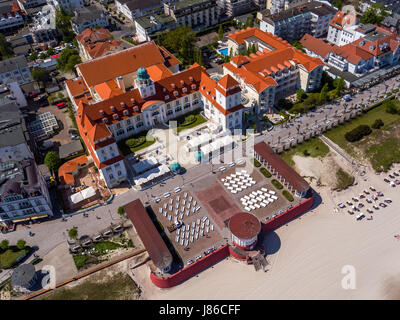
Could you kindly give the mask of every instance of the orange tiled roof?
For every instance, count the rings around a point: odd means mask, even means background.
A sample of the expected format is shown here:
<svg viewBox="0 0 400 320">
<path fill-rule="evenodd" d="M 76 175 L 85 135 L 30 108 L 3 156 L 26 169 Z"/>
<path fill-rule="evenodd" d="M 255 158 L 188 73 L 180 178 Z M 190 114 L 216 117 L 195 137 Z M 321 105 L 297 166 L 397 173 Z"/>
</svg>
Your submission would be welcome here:
<svg viewBox="0 0 400 320">
<path fill-rule="evenodd" d="M 116 41 L 112 41 L 98 42 L 93 44 L 89 44 L 85 46 L 87 52 L 91 58 L 97 58 L 116 50 L 120 47 L 121 43 L 121 41 Z"/>
<path fill-rule="evenodd" d="M 333 46 L 330 45 L 326 43 L 320 39 L 316 38 L 309 34 L 305 34 L 300 41 L 303 47 L 307 49 L 324 58 L 332 51 Z"/>
<path fill-rule="evenodd" d="M 239 84 L 233 77 L 227 74 L 218 81 L 218 83 L 221 87 L 225 89 L 229 89 L 233 87 L 238 86 Z"/>
<path fill-rule="evenodd" d="M 89 91 L 86 85 L 82 79 L 78 79 L 74 80 L 72 79 L 69 79 L 65 80 L 65 85 L 69 87 L 68 88 L 72 96 L 75 97 L 83 94 Z"/>
<path fill-rule="evenodd" d="M 90 43 L 95 44 L 93 43 L 109 40 L 111 34 L 109 30 L 105 29 L 104 29 L 87 28 L 78 35 L 76 36 L 77 40 L 78 41 L 83 45 Z"/>
<path fill-rule="evenodd" d="M 352 22 L 353 22 L 357 19 L 356 18 L 354 15 L 345 13 L 339 10 L 331 20 L 329 24 L 334 27 L 338 29 L 343 29 L 346 25 L 350 26 Z"/>
<path fill-rule="evenodd" d="M 360 60 L 367 60 L 373 57 L 373 55 L 366 51 L 356 46 L 351 43 L 348 44 L 338 48 L 337 45 L 332 51 L 341 56 L 348 61 L 353 64 L 357 64 Z"/>
<path fill-rule="evenodd" d="M 116 81 L 115 80 L 111 80 L 94 86 L 94 90 L 95 90 L 102 100 L 105 100 L 115 96 L 121 95 L 123 92 L 119 87 Z"/>
<path fill-rule="evenodd" d="M 153 65 L 146 68 L 147 71 L 150 77 L 153 81 L 158 81 L 164 78 L 168 77 L 172 75 L 172 73 L 165 65 L 161 64 L 156 64 L 158 65 Z"/>
<path fill-rule="evenodd" d="M 88 158 L 84 155 L 81 156 L 73 159 L 72 159 L 66 162 L 59 167 L 58 174 L 62 185 L 63 184 L 64 185 L 73 183 L 74 181 L 73 171 L 75 171 L 79 166 L 87 163 L 88 162 Z"/>
<path fill-rule="evenodd" d="M 146 67 L 157 64 L 162 64 L 162 63 L 168 67 L 178 64 L 180 62 L 165 49 L 156 45 L 153 40 L 151 41 L 128 49 L 117 52 L 89 61 L 77 65 L 77 68 L 82 75 L 83 79 L 89 87 L 117 78 L 119 76 L 135 72 L 141 67 Z"/>
</svg>

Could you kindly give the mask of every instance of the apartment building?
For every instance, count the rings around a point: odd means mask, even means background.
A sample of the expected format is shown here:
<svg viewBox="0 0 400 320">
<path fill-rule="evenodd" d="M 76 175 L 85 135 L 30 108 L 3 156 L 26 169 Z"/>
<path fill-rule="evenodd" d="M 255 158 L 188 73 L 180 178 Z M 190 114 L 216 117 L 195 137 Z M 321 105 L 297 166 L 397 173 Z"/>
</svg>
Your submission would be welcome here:
<svg viewBox="0 0 400 320">
<path fill-rule="evenodd" d="M 48 4 L 50 4 L 54 6 L 55 8 L 59 7 L 63 7 L 67 12 L 72 13 L 76 10 L 78 10 L 83 7 L 84 7 L 84 3 L 83 0 L 48 0 Z"/>
<path fill-rule="evenodd" d="M 362 37 L 364 33 L 360 32 L 358 20 L 356 16 L 351 13 L 346 13 L 339 10 L 329 23 L 327 39 L 330 42 L 339 46 L 345 45 L 354 41 Z"/>
<path fill-rule="evenodd" d="M 229 17 L 232 17 L 246 13 L 256 10 L 261 10 L 265 9 L 266 4 L 265 0 L 217 0 L 216 2 L 221 14 L 221 15 L 225 15 Z"/>
<path fill-rule="evenodd" d="M 260 29 L 263 31 L 272 33 L 290 42 L 301 39 L 304 34 L 310 34 L 316 37 L 320 37 L 325 36 L 328 32 L 328 27 L 329 23 L 335 15 L 336 11 L 333 7 L 317 1 L 313 1 L 305 4 L 293 7 L 289 9 L 280 11 L 279 13 L 271 14 L 260 21 Z"/>
<path fill-rule="evenodd" d="M 26 9 L 33 8 L 46 4 L 47 0 L 17 0 L 18 5 L 21 9 L 22 10 L 26 12 Z"/>
<path fill-rule="evenodd" d="M 177 25 L 174 19 L 170 16 L 163 14 L 151 14 L 153 15 L 139 17 L 139 18 L 135 19 L 136 36 L 139 42 L 151 41 L 150 35 L 154 33 L 160 31 L 167 30 L 171 30 L 175 29 Z"/>
<path fill-rule="evenodd" d="M 36 43 L 46 43 L 51 42 L 57 39 L 60 34 L 57 29 L 55 20 L 56 10 L 54 6 L 50 4 L 43 6 L 42 10 L 36 14 L 33 18 L 33 22 L 31 27 L 29 28 L 33 38 Z"/>
<path fill-rule="evenodd" d="M 266 0 L 266 9 L 270 10 L 271 14 L 275 14 L 285 10 L 289 9 L 295 6 L 301 5 L 311 1 L 312 0 Z"/>
<path fill-rule="evenodd" d="M 24 25 L 24 17 L 17 3 L 13 3 L 9 4 L 0 4 L 0 30 L 2 33 L 6 33 L 14 31 L 18 29 Z"/>
<path fill-rule="evenodd" d="M 248 28 L 228 35 L 228 47 L 236 56 L 232 58 L 230 62 L 224 64 L 224 74 L 229 74 L 244 86 L 246 87 L 249 96 L 256 101 L 259 107 L 259 111 L 265 111 L 273 106 L 278 99 L 283 98 L 293 93 L 300 88 L 308 92 L 318 88 L 321 80 L 323 63 L 319 58 L 313 58 L 291 46 L 288 42 L 277 36 L 270 33 L 264 32 L 256 28 Z M 240 55 L 241 52 L 245 52 L 247 48 L 254 45 L 257 46 L 258 52 L 249 56 Z"/>
<path fill-rule="evenodd" d="M 80 132 L 103 179 L 109 187 L 117 186 L 127 175 L 123 157 L 115 143 L 162 123 L 166 124 L 171 120 L 203 107 L 205 116 L 218 125 L 220 131 L 231 130 L 242 127 L 242 113 L 244 108 L 241 104 L 241 90 L 238 82 L 228 75 L 218 81 L 212 80 L 203 67 L 196 64 L 186 70 L 178 72 L 179 61 L 162 47 L 158 47 L 153 41 L 132 48 L 81 64 L 77 67 L 80 78 L 66 81 L 67 92 L 76 107 L 76 118 Z"/>
<path fill-rule="evenodd" d="M 4 84 L 8 84 L 16 81 L 19 85 L 22 85 L 33 82 L 30 74 L 30 70 L 25 56 L 19 56 L 0 61 L 0 82 Z"/>
<path fill-rule="evenodd" d="M 121 47 L 122 43 L 121 41 L 111 40 L 111 33 L 106 29 L 99 29 L 87 28 L 81 33 L 76 36 L 81 57 L 82 57 L 82 61 L 85 61 L 100 57 L 122 49 Z"/>
<path fill-rule="evenodd" d="M 219 20 L 219 11 L 215 0 L 181 0 L 183 1 L 168 3 L 164 3 L 164 14 L 172 17 L 178 25 L 187 26 L 191 26 L 194 30 L 198 30 L 205 29 L 211 26 L 218 24 Z"/>
<path fill-rule="evenodd" d="M 124 15 L 129 19 L 133 21 L 138 18 L 144 16 L 154 13 L 160 13 L 162 10 L 162 4 L 161 0 L 148 0 L 144 1 L 138 0 L 115 0 L 115 4 L 117 11 Z"/>
<path fill-rule="evenodd" d="M 71 23 L 73 31 L 77 34 L 79 34 L 88 28 L 92 28 L 96 27 L 105 28 L 109 26 L 109 22 L 107 17 L 105 13 L 100 9 L 95 6 L 87 6 L 89 7 L 84 7 L 74 12 L 74 17 L 71 18 Z"/>
</svg>

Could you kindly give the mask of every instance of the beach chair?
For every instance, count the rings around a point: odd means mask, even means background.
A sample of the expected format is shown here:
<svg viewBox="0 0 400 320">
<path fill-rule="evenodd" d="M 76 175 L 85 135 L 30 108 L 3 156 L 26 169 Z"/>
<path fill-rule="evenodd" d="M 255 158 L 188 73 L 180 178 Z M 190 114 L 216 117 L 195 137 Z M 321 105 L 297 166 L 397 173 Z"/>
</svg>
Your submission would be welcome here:
<svg viewBox="0 0 400 320">
<path fill-rule="evenodd" d="M 262 207 L 266 207 L 266 204 L 264 202 L 260 202 L 259 205 Z"/>
<path fill-rule="evenodd" d="M 235 190 L 231 190 L 231 193 L 236 194 L 238 192 Z"/>
<path fill-rule="evenodd" d="M 182 214 L 180 214 L 179 217 L 180 220 L 182 220 L 184 215 Z"/>
<path fill-rule="evenodd" d="M 212 226 L 210 228 L 212 232 L 214 229 L 214 225 L 210 225 Z"/>
<path fill-rule="evenodd" d="M 249 208 L 253 210 L 257 209 L 252 205 L 249 205 Z"/>
<path fill-rule="evenodd" d="M 272 190 L 269 190 L 268 193 L 274 195 L 276 194 L 276 192 Z"/>
<path fill-rule="evenodd" d="M 247 211 L 251 211 L 251 209 L 250 208 L 246 206 L 246 207 L 243 208 Z"/>
<path fill-rule="evenodd" d="M 254 206 L 255 207 L 258 209 L 260 208 L 260 205 L 257 203 L 255 203 Z"/>
<path fill-rule="evenodd" d="M 178 243 L 180 238 L 179 236 L 180 235 L 176 236 L 175 241 L 176 242 Z"/>
</svg>

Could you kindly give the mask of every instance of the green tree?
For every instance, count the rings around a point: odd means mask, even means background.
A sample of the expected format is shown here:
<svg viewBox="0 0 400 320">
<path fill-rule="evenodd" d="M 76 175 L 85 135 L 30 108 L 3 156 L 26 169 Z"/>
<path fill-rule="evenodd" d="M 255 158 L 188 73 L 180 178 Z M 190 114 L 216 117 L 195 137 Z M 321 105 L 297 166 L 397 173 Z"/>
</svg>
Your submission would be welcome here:
<svg viewBox="0 0 400 320">
<path fill-rule="evenodd" d="M 332 5 L 340 10 L 341 9 L 343 5 L 342 0 L 334 0 L 332 3 Z"/>
<path fill-rule="evenodd" d="M 37 83 L 41 83 L 40 82 L 44 84 L 50 80 L 50 75 L 49 71 L 45 69 L 40 67 L 35 67 L 37 68 L 33 68 L 31 72 L 31 76 Z"/>
<path fill-rule="evenodd" d="M 7 41 L 5 37 L 1 32 L 0 34 L 0 60 L 3 60 L 12 57 L 14 53 L 12 49 L 12 47 L 10 43 L 8 42 Z"/>
<path fill-rule="evenodd" d="M 336 78 L 333 83 L 336 90 L 336 96 L 340 96 L 343 91 L 345 87 L 345 82 L 343 78 L 341 76 L 340 78 Z"/>
<path fill-rule="evenodd" d="M 76 72 L 75 70 L 75 66 L 80 63 L 81 63 L 81 59 L 77 50 L 70 48 L 65 48 L 67 49 L 63 50 L 57 59 L 57 69 L 67 72 Z"/>
<path fill-rule="evenodd" d="M 42 52 L 39 56 L 40 59 L 45 59 L 49 56 L 47 54 L 43 52 L 43 54 Z"/>
<path fill-rule="evenodd" d="M 223 34 L 223 28 L 221 23 L 219 26 L 218 35 L 218 39 L 221 40 L 222 40 L 224 35 Z"/>
<path fill-rule="evenodd" d="M 55 50 L 54 49 L 50 47 L 50 48 L 47 49 L 47 55 L 50 56 L 54 55 L 55 54 Z"/>
<path fill-rule="evenodd" d="M 76 239 L 78 235 L 78 232 L 76 228 L 73 228 L 69 230 L 68 234 L 71 239 Z"/>
<path fill-rule="evenodd" d="M 300 89 L 296 91 L 297 101 L 301 101 L 300 102 L 304 100 L 304 99 L 308 97 L 307 96 L 306 92 L 302 89 Z"/>
<path fill-rule="evenodd" d="M 68 42 L 72 41 L 75 37 L 75 35 L 72 30 L 71 22 L 70 21 L 73 15 L 72 14 L 68 14 L 63 7 L 59 6 L 56 10 L 56 27 L 60 32 L 62 34 L 63 40 L 64 42 Z"/>
<path fill-rule="evenodd" d="M 400 112 L 400 110 L 397 106 L 396 102 L 392 100 L 388 100 L 384 102 L 385 111 L 388 113 L 392 114 L 396 114 Z"/>
<path fill-rule="evenodd" d="M 320 102 L 321 103 L 325 103 L 328 99 L 329 87 L 328 83 L 325 83 L 321 90 L 319 98 Z"/>
<path fill-rule="evenodd" d="M 3 251 L 4 251 L 8 249 L 9 245 L 9 241 L 7 240 L 3 240 L 2 242 L 1 240 L 0 247 Z"/>
<path fill-rule="evenodd" d="M 57 152 L 53 151 L 51 151 L 47 153 L 44 160 L 44 164 L 47 166 L 50 171 L 54 173 L 58 168 L 58 167 L 60 164 L 60 158 Z"/>
<path fill-rule="evenodd" d="M 360 22 L 364 24 L 369 24 L 367 23 L 375 24 L 379 24 L 385 17 L 389 15 L 389 14 L 384 8 L 382 4 L 374 3 L 376 4 L 371 4 L 369 7 L 363 14 L 360 18 Z"/>
<path fill-rule="evenodd" d="M 28 60 L 35 61 L 38 57 L 38 56 L 35 52 L 33 53 L 28 57 L 30 59 Z"/>
<path fill-rule="evenodd" d="M 372 125 L 370 126 L 374 129 L 380 129 L 384 124 L 384 122 L 380 119 L 376 119 Z"/>
<path fill-rule="evenodd" d="M 123 206 L 119 206 L 121 207 L 118 207 L 117 212 L 120 216 L 124 216 L 125 214 L 125 210 Z"/>
<path fill-rule="evenodd" d="M 304 51 L 303 46 L 300 42 L 301 41 L 295 40 L 297 41 L 293 41 L 291 44 L 291 45 L 299 50 Z"/>
<path fill-rule="evenodd" d="M 26 246 L 26 241 L 22 239 L 18 240 L 16 245 L 19 250 L 23 250 Z"/>
</svg>

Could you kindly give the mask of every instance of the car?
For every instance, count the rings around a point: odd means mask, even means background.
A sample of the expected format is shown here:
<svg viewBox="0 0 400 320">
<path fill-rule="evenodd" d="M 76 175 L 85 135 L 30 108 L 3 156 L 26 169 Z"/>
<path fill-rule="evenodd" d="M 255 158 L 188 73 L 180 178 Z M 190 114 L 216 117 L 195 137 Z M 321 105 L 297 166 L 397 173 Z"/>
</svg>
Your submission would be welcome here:
<svg viewBox="0 0 400 320">
<path fill-rule="evenodd" d="M 352 202 L 348 201 L 345 202 L 350 206 L 352 206 Z"/>
<path fill-rule="evenodd" d="M 379 198 L 380 197 L 384 196 L 383 192 L 379 191 L 377 194 Z"/>
<path fill-rule="evenodd" d="M 328 120 L 327 119 L 326 124 L 328 124 L 332 121 Z"/>
<path fill-rule="evenodd" d="M 58 75 L 59 75 L 59 71 L 53 71 L 51 74 L 52 77 L 54 77 Z"/>
<path fill-rule="evenodd" d="M 345 208 L 345 205 L 343 203 L 339 203 L 338 206 L 340 208 Z"/>
<path fill-rule="evenodd" d="M 351 210 L 348 210 L 348 212 L 351 216 L 352 215 L 355 213 Z"/>
<path fill-rule="evenodd" d="M 395 176 L 399 176 L 399 175 L 397 172 L 393 172 L 394 177 Z"/>
<path fill-rule="evenodd" d="M 56 105 L 58 109 L 61 109 L 66 107 L 68 105 L 64 102 L 61 102 Z"/>
<path fill-rule="evenodd" d="M 371 193 L 367 190 L 364 190 L 364 193 L 368 195 Z"/>
<path fill-rule="evenodd" d="M 292 137 L 289 139 L 291 142 L 295 140 L 295 139 L 296 138 Z"/>
<path fill-rule="evenodd" d="M 372 186 L 370 186 L 370 190 L 372 191 L 376 191 L 376 189 Z"/>
<path fill-rule="evenodd" d="M 386 198 L 384 201 L 387 203 L 391 203 L 392 201 L 390 198 Z"/>
<path fill-rule="evenodd" d="M 375 210 L 379 210 L 379 207 L 377 205 L 373 205 L 373 207 Z"/>
<path fill-rule="evenodd" d="M 70 130 L 69 128 L 68 133 L 73 135 L 78 133 L 77 129 L 73 128 L 71 129 Z"/>
<path fill-rule="evenodd" d="M 79 136 L 72 135 L 71 138 L 73 140 L 79 140 Z"/>
<path fill-rule="evenodd" d="M 375 194 L 374 196 L 373 194 L 372 199 L 376 201 L 378 198 Z"/>
<path fill-rule="evenodd" d="M 379 202 L 379 206 L 383 207 L 383 208 L 387 206 L 385 203 L 381 202 L 380 204 Z"/>
<path fill-rule="evenodd" d="M 59 83 L 63 83 L 66 79 L 65 77 L 61 77 L 55 80 L 57 81 L 55 82 Z"/>
<path fill-rule="evenodd" d="M 400 180 L 397 179 L 393 182 L 397 185 L 399 185 L 400 184 Z"/>
<path fill-rule="evenodd" d="M 368 198 L 366 200 L 368 203 L 372 203 L 372 200 Z"/>
<path fill-rule="evenodd" d="M 386 178 L 384 178 L 384 182 L 390 183 L 390 180 Z"/>
<path fill-rule="evenodd" d="M 360 199 L 366 198 L 365 197 L 365 195 L 363 194 L 361 194 L 359 195 Z"/>
<path fill-rule="evenodd" d="M 366 216 L 362 213 L 358 214 L 360 215 L 357 215 L 356 219 L 359 220 L 360 220 Z"/>
<path fill-rule="evenodd" d="M 234 162 L 230 162 L 228 165 L 231 167 L 235 166 L 235 163 Z"/>
<path fill-rule="evenodd" d="M 196 256 L 195 260 L 197 261 L 198 260 L 202 258 L 202 255 L 197 255 L 199 256 Z"/>
<path fill-rule="evenodd" d="M 389 177 L 392 179 L 396 178 L 392 175 L 390 174 L 389 174 Z"/>
<path fill-rule="evenodd" d="M 358 202 L 359 201 L 357 197 L 352 197 L 352 200 L 356 202 Z"/>
<path fill-rule="evenodd" d="M 31 98 L 32 99 L 38 96 L 38 93 L 29 93 L 28 98 Z"/>
<path fill-rule="evenodd" d="M 394 182 L 390 182 L 390 186 L 393 187 L 397 186 L 396 185 Z"/>
<path fill-rule="evenodd" d="M 163 195 L 166 199 L 167 198 L 171 196 L 171 193 L 167 192 L 168 193 L 164 193 Z"/>
<path fill-rule="evenodd" d="M 190 259 L 188 260 L 187 261 L 187 265 L 189 265 L 193 263 L 193 261 L 194 260 Z"/>
<path fill-rule="evenodd" d="M 182 189 L 179 187 L 178 187 L 174 189 L 174 192 L 177 193 L 181 191 Z"/>
<path fill-rule="evenodd" d="M 157 203 L 161 201 L 161 199 L 157 197 L 153 200 Z"/>
<path fill-rule="evenodd" d="M 358 207 L 362 208 L 363 207 L 364 207 L 363 203 L 360 202 L 358 205 Z"/>
<path fill-rule="evenodd" d="M 369 207 L 367 210 L 368 213 L 373 213 L 373 209 L 372 211 Z"/>
<path fill-rule="evenodd" d="M 218 170 L 222 172 L 226 170 L 226 167 L 222 166 L 218 169 Z"/>
</svg>

